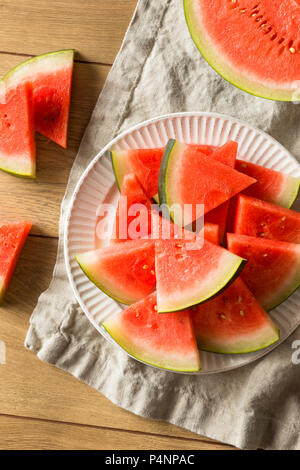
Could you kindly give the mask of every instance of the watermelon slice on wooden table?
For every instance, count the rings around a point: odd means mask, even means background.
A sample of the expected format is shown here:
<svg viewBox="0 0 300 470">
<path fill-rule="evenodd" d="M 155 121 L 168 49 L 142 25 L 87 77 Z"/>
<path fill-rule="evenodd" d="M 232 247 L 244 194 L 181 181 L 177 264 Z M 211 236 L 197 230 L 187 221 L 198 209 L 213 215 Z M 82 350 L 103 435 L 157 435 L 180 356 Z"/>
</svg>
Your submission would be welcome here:
<svg viewBox="0 0 300 470">
<path fill-rule="evenodd" d="M 239 256 L 245 258 L 247 262 L 241 276 L 253 294 L 265 310 L 268 311 L 274 308 L 288 298 L 300 285 L 300 245 L 273 240 L 268 240 L 236 234 L 227 234 L 227 242 L 229 250 Z"/>
<path fill-rule="evenodd" d="M 155 366 L 169 370 L 187 372 L 200 371 L 200 361 L 199 354 L 193 328 L 190 310 L 162 315 L 157 312 L 156 293 L 154 293 L 128 308 L 106 320 L 103 325 L 108 332 L 117 343 L 132 356 L 139 360 Z"/>
<path fill-rule="evenodd" d="M 6 172 L 14 174 L 19 176 L 33 178 L 35 177 L 35 150 L 34 131 L 33 112 L 32 89 L 29 85 L 25 84 L 5 90 L 2 90 L 0 104 L 0 169 Z"/>
<path fill-rule="evenodd" d="M 161 204 L 165 204 L 169 209 L 172 220 L 179 225 L 187 225 L 199 218 L 231 198 L 244 189 L 254 183 L 256 180 L 235 170 L 204 154 L 201 154 L 197 149 L 173 139 L 171 139 L 166 146 L 162 159 L 159 177 L 159 199 Z"/>
<path fill-rule="evenodd" d="M 199 349 L 217 353 L 228 354 L 239 354 L 252 352 L 265 348 L 279 340 L 279 331 L 270 318 L 257 301 L 242 280 L 239 277 L 234 283 L 218 296 L 211 300 L 192 309 L 192 316 Z"/>
<path fill-rule="evenodd" d="M 148 238 L 148 236 L 151 231 L 151 216 L 150 212 L 151 208 L 151 201 L 146 195 L 135 175 L 131 173 L 125 175 L 123 182 L 112 235 L 111 242 L 121 242 L 132 239 L 139 239 Z"/>
<path fill-rule="evenodd" d="M 191 242 L 187 240 L 161 240 L 156 242 L 155 249 L 155 261 L 157 284 L 157 299 L 158 311 L 162 313 L 182 310 L 194 305 L 204 302 L 216 295 L 232 282 L 239 274 L 244 266 L 245 260 L 238 256 L 233 256 L 230 252 L 207 241 L 202 239 L 197 239 Z"/>
<path fill-rule="evenodd" d="M 299 82 L 300 56 L 299 52 L 300 22 L 300 8 L 299 1 L 289 0 L 263 0 L 257 1 L 225 0 L 184 0 L 184 7 L 187 24 L 194 42 L 203 56 L 214 69 L 227 80 L 236 86 L 250 93 L 273 100 L 292 101 L 299 100 L 300 91 Z"/>
<path fill-rule="evenodd" d="M 155 243 L 151 240 L 131 240 L 123 243 L 115 244 L 100 249 L 77 255 L 76 258 L 80 266 L 89 279 L 106 294 L 116 300 L 124 304 L 129 305 L 143 298 L 148 295 L 153 291 L 156 282 L 155 273 Z"/>
<path fill-rule="evenodd" d="M 0 224 L 0 301 L 1 303 L 7 290 L 15 269 L 24 244 L 30 231 L 32 226 L 31 222 L 26 221 L 22 222 L 8 222 Z"/>
<path fill-rule="evenodd" d="M 300 243 L 300 214 L 290 209 L 287 209 L 273 204 L 243 195 L 239 195 L 237 205 L 234 227 L 234 232 L 237 233 L 262 238 L 279 240 L 294 243 Z"/>
<path fill-rule="evenodd" d="M 300 178 L 293 177 L 253 163 L 237 159 L 236 162 L 235 167 L 238 171 L 248 175 L 256 179 L 258 181 L 242 192 L 246 195 L 279 205 L 283 207 L 290 208 L 297 197 L 299 192 Z"/>
<path fill-rule="evenodd" d="M 211 211 L 207 213 L 205 218 L 206 222 L 219 225 L 219 240 L 222 244 L 224 239 L 226 229 L 227 219 L 229 207 L 229 201 L 227 201 Z M 211 155 L 214 159 L 220 162 L 233 168 L 235 167 L 238 145 L 235 141 L 229 141 L 222 146 L 214 150 L 214 151 Z"/>
<path fill-rule="evenodd" d="M 70 102 L 74 52 L 73 50 L 62 50 L 34 57 L 20 64 L 3 77 L 2 82 L 8 89 L 15 88 L 22 83 L 28 83 L 32 86 L 33 92 L 34 120 L 35 130 L 52 140 L 64 148 L 66 148 L 67 142 L 67 134 Z"/>
</svg>

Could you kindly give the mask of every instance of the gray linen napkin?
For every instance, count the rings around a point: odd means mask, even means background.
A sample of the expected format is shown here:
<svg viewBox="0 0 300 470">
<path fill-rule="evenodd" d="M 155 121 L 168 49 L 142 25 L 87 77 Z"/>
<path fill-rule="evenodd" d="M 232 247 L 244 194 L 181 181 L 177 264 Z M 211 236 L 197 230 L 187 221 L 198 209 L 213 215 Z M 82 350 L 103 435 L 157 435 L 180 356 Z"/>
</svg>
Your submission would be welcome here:
<svg viewBox="0 0 300 470">
<path fill-rule="evenodd" d="M 58 257 L 50 288 L 41 296 L 31 319 L 25 346 L 37 353 L 40 359 L 67 371 L 101 392 L 114 403 L 141 416 L 164 420 L 200 434 L 246 449 L 261 448 L 300 449 L 300 368 L 297 364 L 297 351 L 292 348 L 295 340 L 300 339 L 300 328 L 279 347 L 263 359 L 237 370 L 216 375 L 191 377 L 157 370 L 137 362 L 102 338 L 89 322 L 75 301 L 65 270 L 62 238 L 65 212 L 77 181 L 92 158 L 119 132 L 141 121 L 162 114 L 181 111 L 211 111 L 228 114 L 246 121 L 270 133 L 295 155 L 300 153 L 300 107 L 290 103 L 277 103 L 254 97 L 233 87 L 215 73 L 197 51 L 185 24 L 182 0 L 140 0 L 121 49 L 113 66 L 87 129 L 71 174 L 62 208 Z"/>
</svg>

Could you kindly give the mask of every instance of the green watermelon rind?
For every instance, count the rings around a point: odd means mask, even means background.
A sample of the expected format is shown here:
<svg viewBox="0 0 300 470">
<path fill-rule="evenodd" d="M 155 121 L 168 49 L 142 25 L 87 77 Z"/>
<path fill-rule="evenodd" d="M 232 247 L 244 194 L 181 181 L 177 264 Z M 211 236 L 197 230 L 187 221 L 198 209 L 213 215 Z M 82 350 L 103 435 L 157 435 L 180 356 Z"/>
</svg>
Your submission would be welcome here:
<svg viewBox="0 0 300 470">
<path fill-rule="evenodd" d="M 135 302 L 141 299 L 138 298 L 134 299 L 130 299 L 122 298 L 117 296 L 116 293 L 112 292 L 105 286 L 97 282 L 81 261 L 80 258 L 81 255 L 76 255 L 75 258 L 83 272 L 91 282 L 105 294 L 117 302 L 126 305 L 130 305 Z"/>
<path fill-rule="evenodd" d="M 170 207 L 167 195 L 167 181 L 166 183 L 167 170 L 169 161 L 169 157 L 172 151 L 172 150 L 176 143 L 176 139 L 170 139 L 166 146 L 162 157 L 160 169 L 158 183 L 158 195 L 160 203 L 161 204 L 168 208 Z M 170 210 L 169 213 L 170 217 L 173 223 L 175 223 L 173 214 Z"/>
<path fill-rule="evenodd" d="M 300 177 L 299 179 L 293 178 L 296 180 L 294 184 L 294 185 L 290 184 L 294 187 L 292 189 L 292 191 L 289 187 L 290 186 L 289 184 L 288 187 L 290 194 L 291 192 L 291 197 L 287 198 L 286 194 L 285 192 L 285 196 L 284 200 L 287 201 L 283 203 L 286 204 L 282 207 L 291 208 L 298 196 L 300 188 Z M 295 188 L 294 186 L 295 184 Z"/>
<path fill-rule="evenodd" d="M 20 79 L 23 80 L 31 74 L 21 74 L 22 70 L 29 65 L 29 71 L 32 66 L 45 62 L 45 59 L 51 59 L 51 66 L 56 63 L 58 64 L 60 62 L 62 66 L 69 65 L 73 64 L 74 54 L 74 49 L 67 49 L 65 50 L 60 50 L 51 52 L 34 57 L 27 60 L 19 64 L 6 74 L 2 77 L 2 81 L 8 86 L 12 86 L 16 83 L 20 83 Z M 53 68 L 48 66 L 41 70 L 48 70 L 53 71 Z M 14 82 L 16 74 L 19 74 L 19 78 L 18 75 L 16 82 Z"/>
<path fill-rule="evenodd" d="M 149 365 L 162 369 L 177 372 L 197 372 L 201 370 L 200 362 L 199 367 L 195 368 L 185 367 L 180 367 L 182 368 L 172 366 L 168 367 L 162 363 L 159 363 L 159 356 L 158 360 L 151 362 L 142 358 L 138 352 L 135 352 L 131 346 L 132 343 L 129 341 L 124 341 L 124 337 L 121 331 L 117 334 L 118 327 L 114 329 L 109 327 L 105 322 L 102 325 L 108 333 L 120 347 L 126 351 L 129 355 L 138 360 Z"/>
<path fill-rule="evenodd" d="M 189 302 L 183 303 L 179 306 L 174 304 L 167 308 L 162 308 L 164 309 L 159 308 L 158 311 L 160 314 L 176 312 L 190 308 L 196 305 L 199 305 L 210 300 L 211 300 L 220 294 L 230 286 L 234 281 L 241 273 L 247 261 L 244 259 L 236 255 L 239 259 L 236 263 L 233 269 L 229 271 L 222 284 L 217 287 L 214 286 L 211 291 L 210 294 L 203 298 L 194 299 L 193 302 Z"/>
<path fill-rule="evenodd" d="M 216 54 L 216 49 L 211 42 L 205 36 L 204 29 L 201 28 L 193 12 L 193 6 L 196 0 L 183 0 L 184 13 L 187 25 L 193 41 L 203 57 L 214 70 L 227 81 L 238 88 L 255 96 L 275 101 L 295 101 L 295 91 L 280 90 L 260 85 L 255 81 L 246 78 L 236 71 L 235 71 L 223 60 L 221 56 Z"/>
<path fill-rule="evenodd" d="M 15 171 L 0 164 L 0 170 L 5 172 L 6 173 L 19 177 L 19 178 L 34 179 L 36 178 L 36 168 L 35 164 L 33 165 L 32 166 L 32 170 L 29 174 L 28 172 L 24 173 L 21 172 L 16 170 Z"/>
<path fill-rule="evenodd" d="M 219 349 L 211 347 L 205 347 L 201 345 L 201 341 L 197 341 L 199 349 L 202 351 L 210 352 L 214 353 L 219 354 L 231 355 L 246 354 L 259 351 L 263 349 L 265 349 L 276 343 L 280 338 L 280 332 L 279 328 L 275 325 L 273 323 L 273 328 L 274 338 L 270 339 L 264 343 L 259 346 L 255 346 L 235 351 L 233 349 L 231 350 Z"/>
</svg>

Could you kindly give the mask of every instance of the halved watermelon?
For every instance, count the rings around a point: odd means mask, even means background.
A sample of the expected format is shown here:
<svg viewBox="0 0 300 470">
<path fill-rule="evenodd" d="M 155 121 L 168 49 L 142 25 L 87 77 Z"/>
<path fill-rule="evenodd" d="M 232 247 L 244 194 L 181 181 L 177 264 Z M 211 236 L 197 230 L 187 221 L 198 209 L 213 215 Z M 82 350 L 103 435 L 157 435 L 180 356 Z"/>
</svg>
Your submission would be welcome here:
<svg viewBox="0 0 300 470">
<path fill-rule="evenodd" d="M 74 50 L 62 50 L 35 57 L 19 65 L 3 77 L 2 83 L 9 89 L 17 87 L 20 83 L 28 83 L 32 86 L 33 90 L 34 120 L 35 130 L 39 132 L 63 147 L 66 148 L 67 142 L 67 133 L 70 101 L 73 66 Z"/>
<path fill-rule="evenodd" d="M 283 207 L 290 208 L 298 195 L 300 183 L 300 178 L 296 178 L 268 168 L 252 163 L 237 159 L 235 167 L 237 170 L 254 178 L 258 181 L 242 192 L 246 195 L 279 205 Z"/>
<path fill-rule="evenodd" d="M 300 54 L 299 40 L 300 34 L 300 6 L 298 0 L 264 0 L 247 2 L 239 0 L 184 0 L 184 5 L 186 20 L 192 37 L 199 50 L 211 66 L 227 80 L 242 89 L 254 94 L 268 99 L 290 101 L 299 100 L 300 91 L 299 82 Z"/>
<path fill-rule="evenodd" d="M 5 90 L 1 93 L 0 108 L 0 169 L 10 173 L 25 177 L 35 178 L 35 152 L 34 129 L 33 114 L 32 93 L 32 89 L 29 85 L 23 84 L 23 85 Z"/>
<path fill-rule="evenodd" d="M 270 318 L 257 301 L 242 280 L 239 277 L 233 284 L 222 293 L 213 299 L 192 309 L 192 316 L 199 349 L 213 352 L 227 354 L 236 354 L 247 353 L 265 348 L 276 342 L 279 338 L 279 331 Z"/>
<path fill-rule="evenodd" d="M 290 209 L 285 208 L 254 198 L 242 195 L 239 195 L 238 200 L 234 228 L 235 233 L 264 238 L 269 239 L 274 239 L 294 243 L 300 243 L 300 214 Z"/>
<path fill-rule="evenodd" d="M 206 222 L 219 225 L 219 241 L 223 244 L 226 228 L 227 219 L 229 207 L 229 201 L 227 201 L 211 211 L 207 213 L 205 218 Z M 237 156 L 238 144 L 233 141 L 229 141 L 222 146 L 214 150 L 211 156 L 216 160 L 233 168 L 235 167 L 236 157 Z"/>
<path fill-rule="evenodd" d="M 151 207 L 151 201 L 146 195 L 135 175 L 132 173 L 128 173 L 124 178 L 121 191 L 120 198 L 117 210 L 111 242 L 120 242 L 132 239 L 138 239 L 147 238 L 151 230 L 151 217 L 150 213 Z"/>
<path fill-rule="evenodd" d="M 187 225 L 226 201 L 256 181 L 252 178 L 240 173 L 226 165 L 222 164 L 209 156 L 200 153 L 197 149 L 173 139 L 171 139 L 166 146 L 162 159 L 159 177 L 159 199 L 161 204 L 165 204 L 169 209 L 173 221 L 179 225 Z"/>
<path fill-rule="evenodd" d="M 157 312 L 156 294 L 154 293 L 144 299 L 105 321 L 103 325 L 108 332 L 117 343 L 131 355 L 139 360 L 155 366 L 169 370 L 189 372 L 200 370 L 200 360 L 189 310 L 177 313 L 173 313 L 161 315 Z"/>
<path fill-rule="evenodd" d="M 247 260 L 245 268 L 240 275 L 256 298 L 265 310 L 269 311 L 281 303 L 293 293 L 300 286 L 300 245 L 273 240 L 268 240 L 236 234 L 227 234 L 228 249 L 235 254 L 244 258 Z"/>
<path fill-rule="evenodd" d="M 0 302 L 2 302 L 4 295 L 7 290 L 16 266 L 24 244 L 30 231 L 32 226 L 31 222 L 26 221 L 22 222 L 14 222 L 16 223 L 9 222 L 0 224 Z"/>
<path fill-rule="evenodd" d="M 90 280 L 105 293 L 109 296 L 122 303 L 129 305 L 143 298 L 152 292 L 156 283 L 155 273 L 154 242 L 150 240 L 133 240 L 77 255 L 76 258 L 80 266 Z"/>
<path fill-rule="evenodd" d="M 163 313 L 181 310 L 208 300 L 217 294 L 234 280 L 244 267 L 245 260 L 237 256 L 233 256 L 230 252 L 207 241 L 202 239 L 196 239 L 195 241 L 179 240 L 161 240 L 156 242 L 155 249 L 155 260 L 157 284 L 157 299 L 158 311 Z"/>
</svg>

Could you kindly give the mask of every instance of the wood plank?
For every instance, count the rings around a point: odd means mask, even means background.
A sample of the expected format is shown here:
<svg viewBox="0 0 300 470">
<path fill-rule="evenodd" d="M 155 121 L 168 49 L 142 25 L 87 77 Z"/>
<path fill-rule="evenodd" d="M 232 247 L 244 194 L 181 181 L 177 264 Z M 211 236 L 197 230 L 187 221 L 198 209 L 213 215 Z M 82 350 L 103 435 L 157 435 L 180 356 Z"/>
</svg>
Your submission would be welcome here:
<svg viewBox="0 0 300 470">
<path fill-rule="evenodd" d="M 46 0 L 1 0 L 1 7 L 0 51 L 13 52 L 34 55 L 40 54 L 50 51 L 68 48 L 73 48 L 77 50 L 77 59 L 82 60 L 108 64 L 112 64 L 121 44 L 124 35 L 135 7 L 137 0 L 54 0 L 50 2 Z"/>
<path fill-rule="evenodd" d="M 4 305 L 0 310 L 0 340 L 6 342 L 6 349 L 7 361 L 6 365 L 0 365 L 0 414 L 14 415 L 95 426 L 103 426 L 109 428 L 120 428 L 132 431 L 136 431 L 175 437 L 211 442 L 210 440 L 166 423 L 143 419 L 115 406 L 101 394 L 64 372 L 38 360 L 34 354 L 26 350 L 23 345 L 30 315 L 41 292 L 46 289 L 50 281 L 55 260 L 57 241 L 50 238 L 30 237 L 25 246 Z M 15 438 L 11 446 L 19 440 Z"/>
<path fill-rule="evenodd" d="M 77 425 L 72 425 L 12 417 L 8 416 L 0 416 L 0 449 L 45 450 L 96 450 L 100 448 L 103 450 L 174 450 L 228 450 L 228 447 L 221 444 L 213 444 L 206 442 L 179 439 L 162 436 L 155 436 L 147 433 L 139 434 L 133 432 L 119 431 L 107 429 Z"/>
<path fill-rule="evenodd" d="M 0 199 L 7 202 L 0 205 L 0 219 L 7 220 L 18 218 L 27 218 L 33 221 L 34 225 L 32 233 L 42 235 L 57 236 L 61 200 L 64 194 L 70 170 L 77 152 L 78 147 L 110 68 L 111 67 L 88 64 L 75 64 L 74 81 L 70 114 L 69 143 L 67 151 L 52 142 L 37 134 L 37 162 L 38 168 L 36 180 L 31 181 L 0 172 Z M 0 74 L 11 68 L 20 62 L 20 56 L 0 54 Z"/>
</svg>

